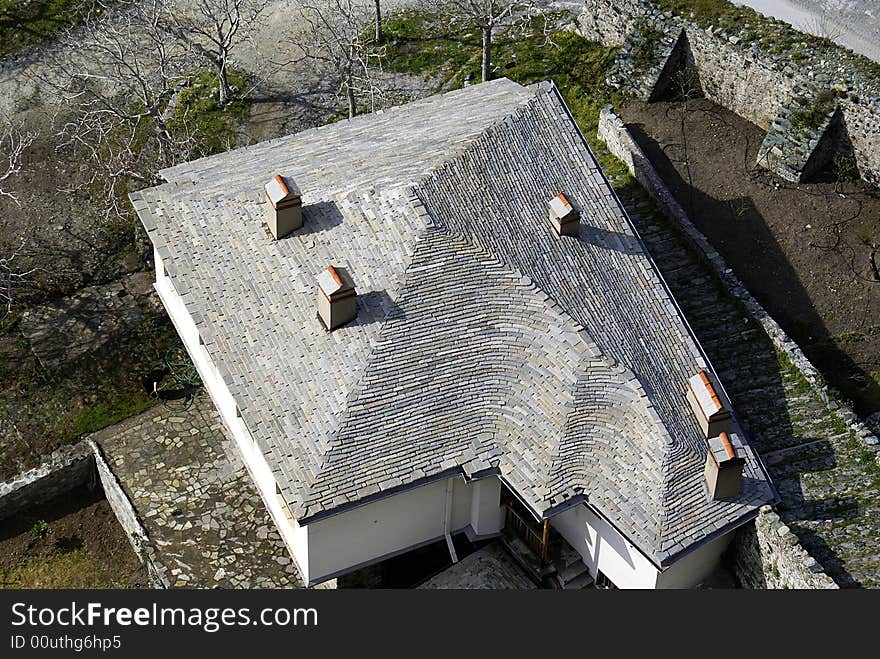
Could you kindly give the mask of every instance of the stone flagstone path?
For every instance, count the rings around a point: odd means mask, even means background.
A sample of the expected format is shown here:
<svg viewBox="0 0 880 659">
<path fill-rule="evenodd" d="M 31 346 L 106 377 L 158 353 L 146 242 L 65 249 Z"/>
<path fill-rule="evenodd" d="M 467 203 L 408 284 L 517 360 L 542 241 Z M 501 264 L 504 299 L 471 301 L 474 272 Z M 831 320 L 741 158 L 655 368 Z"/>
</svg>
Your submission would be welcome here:
<svg viewBox="0 0 880 659">
<path fill-rule="evenodd" d="M 187 411 L 170 411 L 160 406 L 98 433 L 92 437 L 101 447 L 111 468 L 131 501 L 154 545 L 166 579 L 172 587 L 203 588 L 252 588 L 303 587 L 302 580 L 252 481 L 207 394 L 202 394 Z"/>
</svg>

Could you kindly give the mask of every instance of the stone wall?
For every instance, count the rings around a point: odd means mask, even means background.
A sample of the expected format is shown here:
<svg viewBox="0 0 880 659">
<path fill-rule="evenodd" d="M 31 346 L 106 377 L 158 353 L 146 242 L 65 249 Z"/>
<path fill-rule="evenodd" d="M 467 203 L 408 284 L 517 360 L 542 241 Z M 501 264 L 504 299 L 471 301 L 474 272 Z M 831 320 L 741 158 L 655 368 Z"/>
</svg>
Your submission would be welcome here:
<svg viewBox="0 0 880 659">
<path fill-rule="evenodd" d="M 878 439 L 849 407 L 831 399 L 823 378 L 795 343 L 751 295 L 700 231 L 694 226 L 627 129 L 622 119 L 610 108 L 605 108 L 600 114 L 598 137 L 613 155 L 625 163 L 630 172 L 656 202 L 658 209 L 680 228 L 691 246 L 703 257 L 727 290 L 742 303 L 751 316 L 759 322 L 777 349 L 786 354 L 794 366 L 801 372 L 828 407 L 853 430 L 865 446 L 878 445 Z M 731 549 L 731 557 L 738 578 L 745 588 L 837 588 L 835 583 L 799 543 L 796 536 L 769 507 L 764 507 L 756 520 L 739 531 Z"/>
<path fill-rule="evenodd" d="M 75 445 L 62 447 L 46 457 L 38 467 L 25 471 L 8 481 L 0 483 L 0 521 L 21 513 L 32 507 L 43 504 L 80 486 L 87 485 L 92 488 L 102 487 L 111 509 L 128 537 L 135 552 L 145 564 L 153 587 L 167 587 L 167 582 L 157 564 L 154 550 L 145 531 L 139 521 L 130 501 L 106 463 L 99 447 L 89 439 Z"/>
<path fill-rule="evenodd" d="M 811 58 L 800 52 L 798 58 L 791 57 L 782 41 L 771 51 L 754 36 L 772 29 L 789 43 L 800 44 L 808 38 L 776 21 L 753 15 L 753 21 L 735 26 L 709 25 L 659 10 L 652 0 L 586 0 L 576 25 L 579 34 L 604 44 L 621 46 L 620 55 L 608 79 L 610 84 L 645 101 L 655 100 L 671 87 L 669 78 L 682 69 L 678 61 L 695 65 L 702 94 L 768 131 L 757 161 L 787 180 L 803 181 L 825 167 L 838 152 L 854 156 L 861 177 L 880 186 L 880 83 L 872 63 L 842 48 L 827 44 L 817 48 Z M 822 120 L 803 120 L 806 111 L 815 109 Z M 670 48 L 670 39 L 676 42 L 676 48 Z"/>
<path fill-rule="evenodd" d="M 800 544 L 796 536 L 769 506 L 764 506 L 753 522 L 739 529 L 728 552 L 731 566 L 741 586 L 748 589 L 838 589 L 837 583 L 823 571 L 821 566 Z"/>
<path fill-rule="evenodd" d="M 0 520 L 9 518 L 28 508 L 41 504 L 83 484 L 94 484 L 94 461 L 90 448 L 84 444 L 70 446 L 64 446 L 47 456 L 39 466 L 21 473 L 10 480 L 0 484 Z"/>
</svg>

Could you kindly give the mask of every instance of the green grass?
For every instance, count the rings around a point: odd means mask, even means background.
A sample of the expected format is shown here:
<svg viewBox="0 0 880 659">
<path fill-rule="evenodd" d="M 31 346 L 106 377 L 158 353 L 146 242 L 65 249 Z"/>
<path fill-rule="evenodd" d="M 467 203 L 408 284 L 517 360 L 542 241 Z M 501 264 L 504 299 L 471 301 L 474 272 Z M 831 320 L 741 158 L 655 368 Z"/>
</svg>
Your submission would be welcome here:
<svg viewBox="0 0 880 659">
<path fill-rule="evenodd" d="M 25 564 L 6 569 L 0 568 L 0 588 L 26 589 L 95 588 L 117 588 L 128 584 L 108 577 L 101 565 L 96 561 L 82 548 L 67 552 L 59 552 L 47 557 L 32 558 Z"/>
<path fill-rule="evenodd" d="M 220 104 L 218 91 L 219 86 L 213 72 L 205 70 L 197 73 L 190 78 L 189 85 L 179 92 L 173 118 L 169 123 L 172 130 L 182 130 L 185 125 L 195 136 L 200 148 L 200 155 L 209 155 L 227 150 L 235 146 L 238 130 L 246 121 L 250 107 L 250 98 L 242 92 L 248 87 L 245 76 L 241 72 L 233 70 L 228 73 L 230 85 L 240 91 L 224 104 Z"/>
<path fill-rule="evenodd" d="M 84 18 L 91 4 L 90 0 L 0 0 L 0 56 L 15 52 L 32 45 L 38 44 L 59 34 L 63 29 L 77 24 Z"/>
<path fill-rule="evenodd" d="M 145 411 L 156 404 L 156 400 L 148 396 L 140 390 L 124 392 L 115 392 L 100 400 L 79 410 L 73 417 L 71 421 L 71 440 L 83 435 L 97 431 Z"/>
<path fill-rule="evenodd" d="M 624 165 L 610 155 L 596 137 L 599 112 L 605 105 L 622 103 L 623 96 L 606 84 L 605 79 L 617 53 L 617 48 L 607 48 L 564 30 L 555 31 L 548 41 L 543 33 L 543 19 L 538 19 L 523 33 L 497 36 L 493 45 L 492 64 L 499 69 L 495 77 L 506 77 L 523 85 L 546 80 L 553 80 L 608 176 L 625 184 L 631 180 Z M 390 17 L 386 24 L 387 50 L 384 66 L 395 71 L 432 77 L 438 80 L 438 90 L 459 88 L 467 81 L 480 82 L 480 38 L 477 30 L 471 30 L 463 34 L 450 31 L 437 12 L 422 8 L 404 10 Z"/>
</svg>

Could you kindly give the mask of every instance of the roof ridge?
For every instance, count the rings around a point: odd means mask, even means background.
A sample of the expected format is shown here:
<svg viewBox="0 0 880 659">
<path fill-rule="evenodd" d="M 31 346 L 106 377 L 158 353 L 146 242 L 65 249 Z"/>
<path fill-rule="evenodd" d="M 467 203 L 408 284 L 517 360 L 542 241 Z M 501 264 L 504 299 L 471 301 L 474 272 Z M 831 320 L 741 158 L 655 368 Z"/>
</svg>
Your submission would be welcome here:
<svg viewBox="0 0 880 659">
<path fill-rule="evenodd" d="M 324 436 L 324 440 L 327 444 L 327 449 L 322 453 L 319 467 L 316 473 L 312 475 L 308 483 L 304 483 L 306 489 L 316 481 L 326 466 L 334 441 L 334 436 L 339 434 L 346 421 L 350 404 L 361 392 L 361 385 L 373 356 L 381 344 L 385 326 L 387 320 L 398 312 L 393 308 L 387 311 L 382 319 L 382 328 L 371 343 L 369 351 L 362 362 L 359 375 L 347 392 L 338 424 Z M 406 194 L 406 203 L 413 213 L 423 217 L 428 215 L 411 186 L 405 186 L 400 190 Z M 396 298 L 399 292 L 405 288 L 408 275 L 415 259 L 416 249 L 408 255 L 406 264 L 399 278 L 394 293 Z M 434 229 L 430 224 L 418 231 L 414 245 L 418 245 L 426 234 Z M 295 515 L 304 502 L 287 502 L 291 507 Z"/>
</svg>

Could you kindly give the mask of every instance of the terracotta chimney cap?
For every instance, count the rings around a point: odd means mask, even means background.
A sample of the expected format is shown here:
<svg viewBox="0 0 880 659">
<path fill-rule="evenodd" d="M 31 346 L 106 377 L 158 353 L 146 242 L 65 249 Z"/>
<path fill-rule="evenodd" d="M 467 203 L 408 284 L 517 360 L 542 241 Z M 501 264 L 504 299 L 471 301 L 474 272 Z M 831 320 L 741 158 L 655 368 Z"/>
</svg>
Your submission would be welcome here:
<svg viewBox="0 0 880 659">
<path fill-rule="evenodd" d="M 343 268 L 336 269 L 333 265 L 330 265 L 319 273 L 316 278 L 318 285 L 321 290 L 329 299 L 343 294 L 354 289 L 354 285 L 346 270 Z"/>
<path fill-rule="evenodd" d="M 277 207 L 280 203 L 293 200 L 300 198 L 301 194 L 299 188 L 295 185 L 291 179 L 284 177 L 277 173 L 265 186 L 266 195 L 272 205 Z"/>
</svg>

